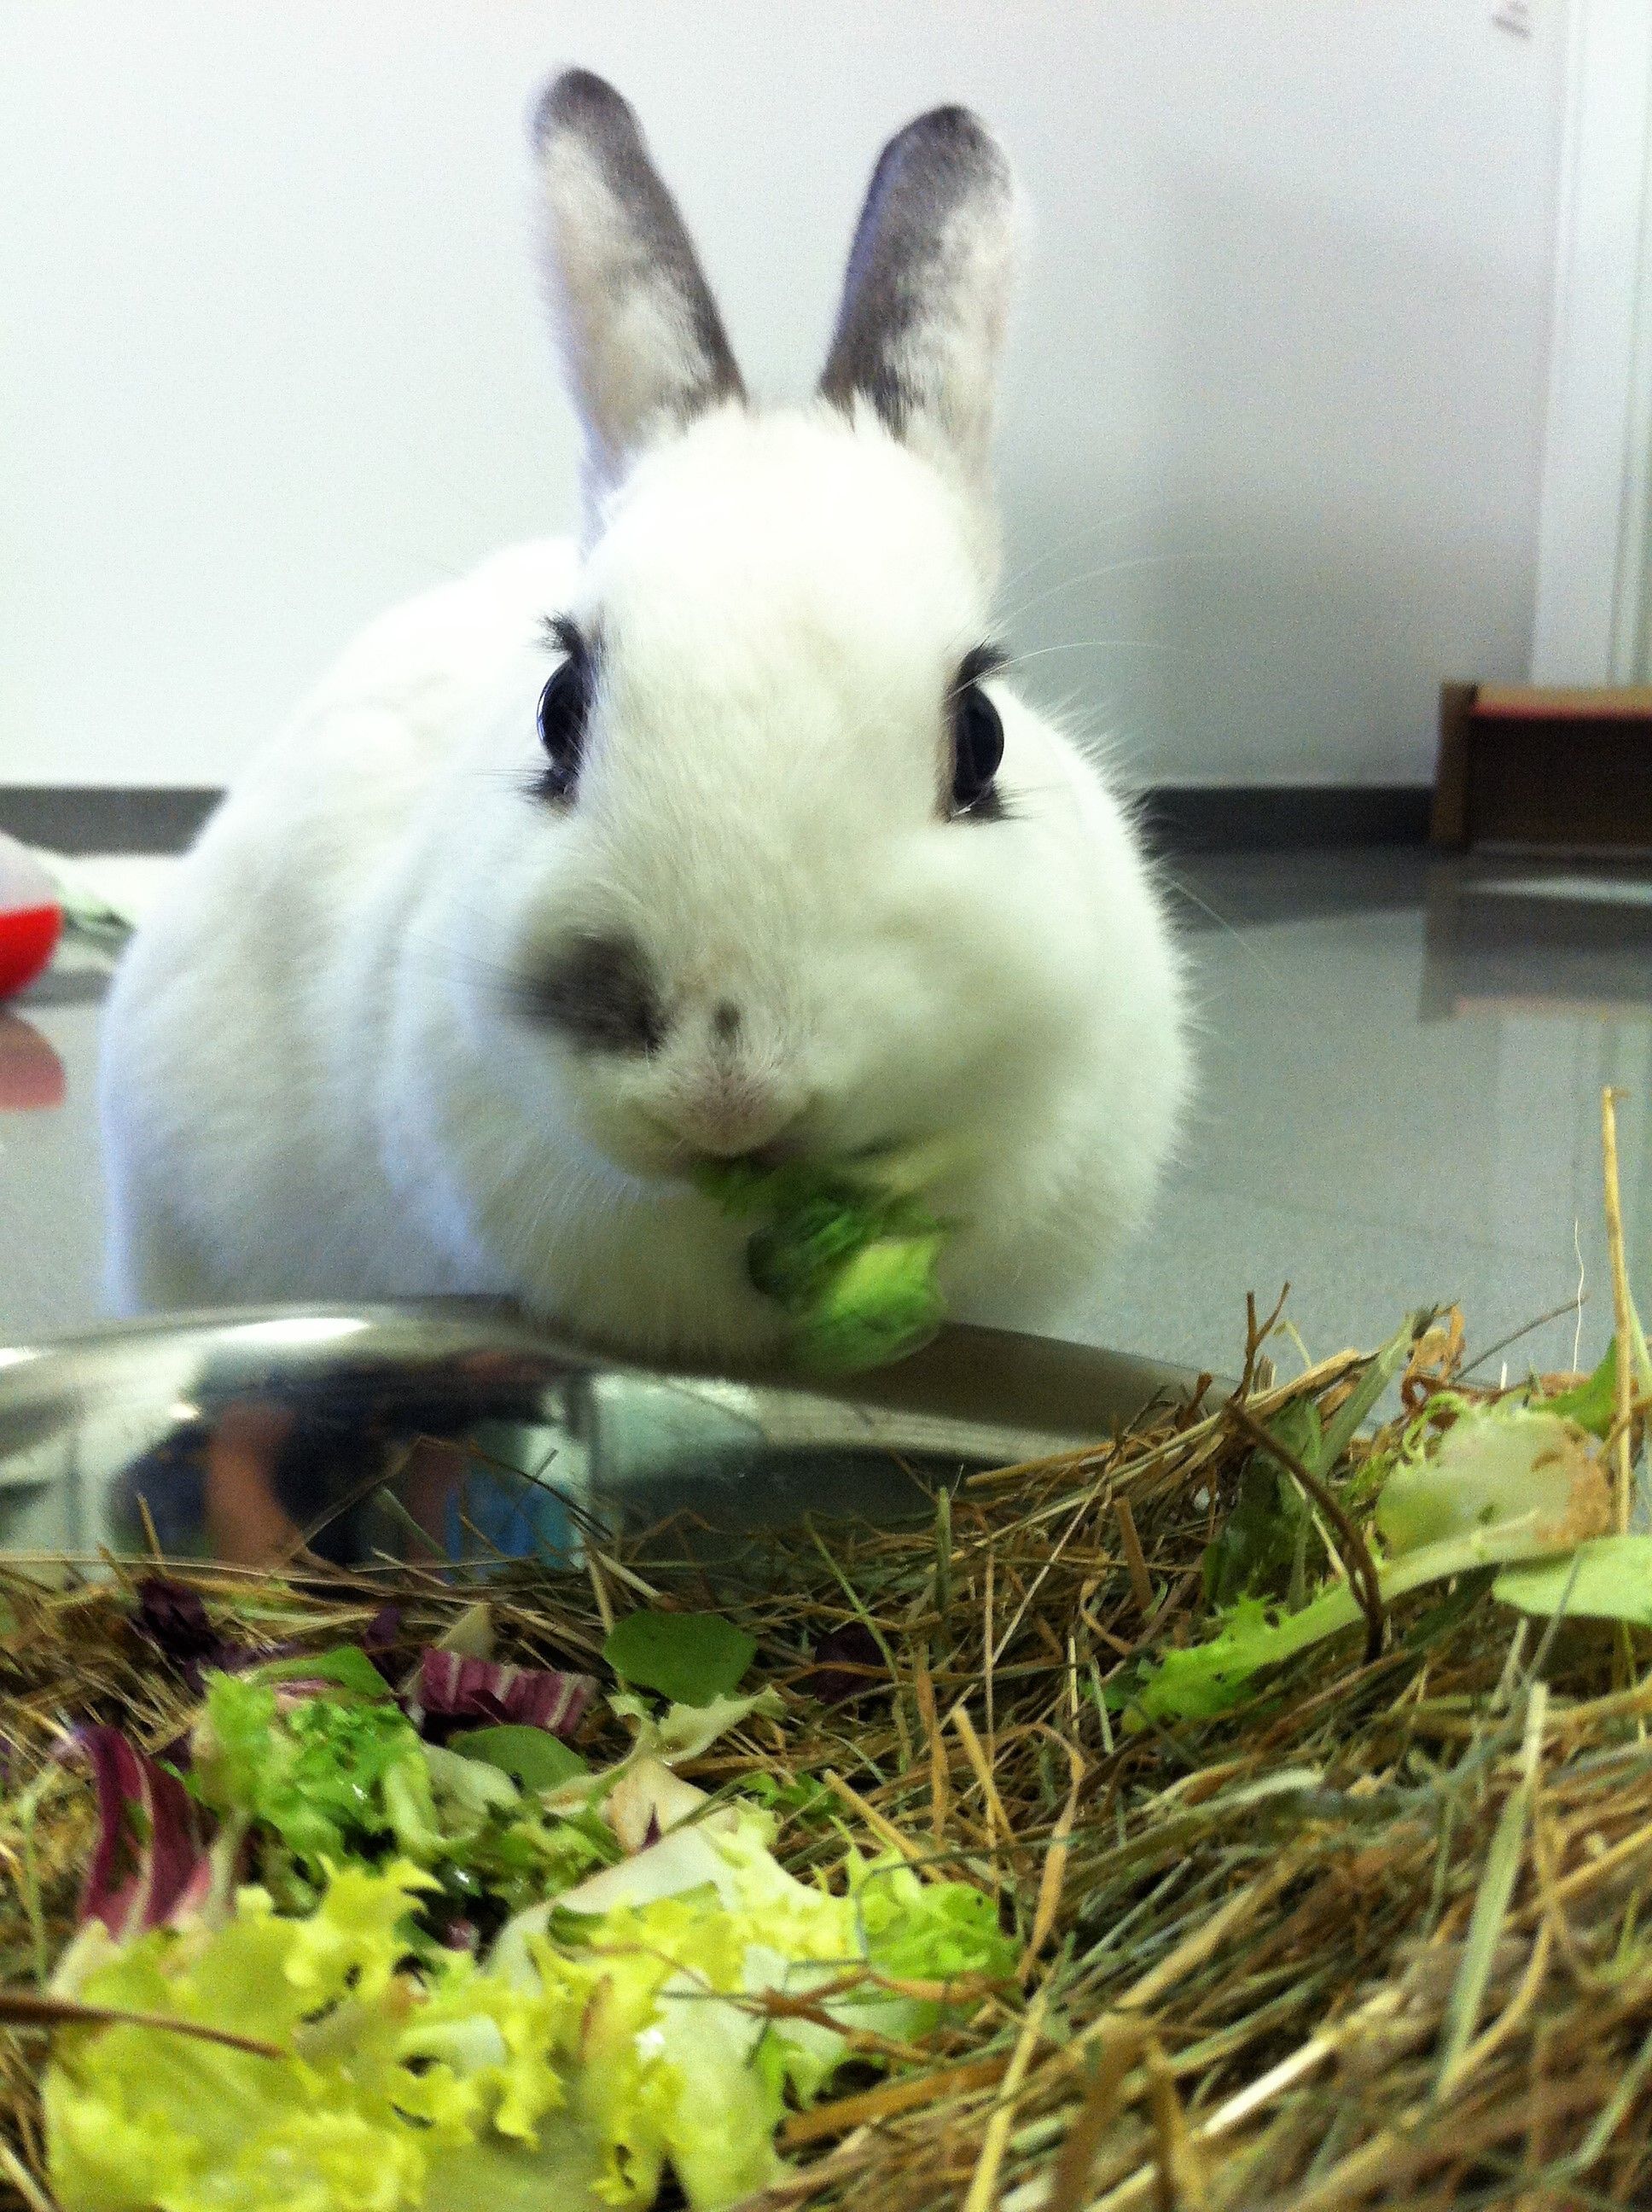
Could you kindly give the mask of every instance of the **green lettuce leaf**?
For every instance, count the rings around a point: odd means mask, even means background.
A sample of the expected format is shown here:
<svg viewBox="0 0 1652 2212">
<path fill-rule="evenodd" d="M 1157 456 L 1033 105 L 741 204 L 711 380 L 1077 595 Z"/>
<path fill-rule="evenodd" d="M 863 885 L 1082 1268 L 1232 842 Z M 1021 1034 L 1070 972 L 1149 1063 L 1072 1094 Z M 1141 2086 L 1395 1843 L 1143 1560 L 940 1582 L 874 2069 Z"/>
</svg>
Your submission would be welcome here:
<svg viewBox="0 0 1652 2212">
<path fill-rule="evenodd" d="M 1450 1426 L 1437 1437 L 1428 1436 L 1421 1421 L 1412 1425 L 1418 1440 L 1406 1449 L 1383 1486 L 1375 1507 L 1376 1528 L 1391 1554 L 1398 1557 L 1473 1530 L 1527 1523 L 1537 1539 L 1534 1549 L 1554 1549 L 1604 1533 L 1610 1525 L 1611 1492 L 1592 1437 L 1554 1409 L 1503 1401 L 1486 1405 L 1461 1404 Z"/>
<path fill-rule="evenodd" d="M 1357 1607 L 1340 1586 L 1293 1614 L 1278 1616 L 1261 1598 L 1242 1596 L 1223 1616 L 1219 1633 L 1197 1644 L 1166 1650 L 1137 1689 L 1131 1704 L 1146 1720 L 1209 1719 L 1226 1711 L 1242 1698 L 1252 1677 L 1265 1667 L 1279 1663 L 1321 1637 L 1350 1626 L 1358 1618 Z"/>
<path fill-rule="evenodd" d="M 1302 1489 L 1279 1461 L 1258 1449 L 1244 1462 L 1234 1507 L 1203 1556 L 1202 1577 L 1206 1604 L 1219 1610 L 1247 1595 L 1285 1599 L 1304 1571 L 1311 1540 L 1317 1565 L 1322 1565 L 1322 1552 L 1313 1534 L 1309 1506 Z M 1319 1472 L 1324 1441 L 1318 1410 L 1312 1400 L 1292 1401 L 1268 1423 L 1268 1431 L 1315 1474 Z"/>
<path fill-rule="evenodd" d="M 857 1905 L 867 1955 L 874 1966 L 892 1978 L 938 1983 L 975 1977 L 999 1980 L 1012 1972 L 1018 1954 L 1015 1942 L 1001 1929 L 996 1900 L 980 1890 L 962 1882 L 925 1883 L 905 1862 L 891 1857 L 864 1862 L 857 1856 L 849 1864 L 850 1893 Z"/>
<path fill-rule="evenodd" d="M 331 1869 L 313 1910 L 284 1917 L 265 1888 L 243 1888 L 228 1923 L 152 1931 L 118 1947 L 100 1927 L 83 1941 L 76 1987 L 82 2000 L 225 2028 L 275 2046 L 264 2056 L 132 2024 L 65 2029 L 57 2036 L 44 2085 L 52 2186 L 66 2212 L 522 2212 L 538 2205 L 647 2205 L 670 2172 L 696 2212 L 712 2212 L 772 2183 L 782 2169 L 775 2135 L 787 2110 L 817 2097 L 853 2049 L 852 2029 L 910 2035 L 938 2018 L 948 1982 L 1011 1972 L 1014 1954 L 990 1898 L 959 1884 L 923 1884 L 908 1865 L 849 1855 L 844 1883 L 798 1880 L 774 1858 L 772 1815 L 735 1802 L 710 1821 L 680 1826 L 564 1898 L 545 1899 L 508 1923 L 485 1961 L 434 1948 L 415 1924 L 438 1879 L 411 1863 Z M 768 2008 L 769 1995 L 810 1998 L 813 2018 Z M 516 1786 L 495 1769 L 449 1754 L 507 1790 Z M 935 1994 L 885 1987 L 885 1979 L 936 1984 Z"/>
<path fill-rule="evenodd" d="M 559 1990 L 581 2021 L 578 2062 L 568 2072 L 570 2111 L 602 2146 L 604 2198 L 617 2206 L 649 2202 L 669 2164 L 697 2212 L 707 2212 L 768 2184 L 781 2170 L 773 2136 L 788 2102 L 807 2104 L 848 2056 L 851 2027 L 908 2034 L 933 2021 L 939 2005 L 879 1987 L 873 1975 L 934 1981 L 1010 1971 L 1015 1955 L 990 1899 L 958 1884 L 922 1885 L 908 1867 L 850 1857 L 846 1895 L 795 1879 L 772 1856 L 773 1820 L 747 1804 L 730 1828 L 680 1827 L 561 1901 L 521 1916 L 502 1934 L 490 1966 L 512 1982 Z M 813 1997 L 826 2018 L 765 2017 L 758 2001 L 767 1992 Z"/>
<path fill-rule="evenodd" d="M 786 1708 L 780 1692 L 769 1685 L 760 1691 L 735 1697 L 714 1697 L 701 1705 L 673 1704 L 657 1719 L 623 1694 L 610 1698 L 610 1709 L 637 1723 L 632 1756 L 657 1756 L 667 1765 L 699 1756 L 722 1735 L 755 1717 L 774 1720 L 782 1718 Z"/>
<path fill-rule="evenodd" d="M 264 1662 L 248 1671 L 250 1679 L 262 1682 L 313 1681 L 329 1682 L 369 1699 L 388 1699 L 392 1695 L 391 1687 L 367 1655 L 357 1646 L 343 1644 L 317 1654 L 295 1656 L 282 1660 Z"/>
<path fill-rule="evenodd" d="M 1596 1370 L 1581 1384 L 1570 1390 L 1534 1401 L 1548 1412 L 1565 1417 L 1598 1437 L 1605 1438 L 1616 1415 L 1617 1340 L 1614 1335 Z"/>
<path fill-rule="evenodd" d="M 1576 1549 L 1589 1552 L 1610 1524 L 1611 1491 L 1592 1435 L 1550 1405 L 1527 1406 L 1515 1400 L 1481 1404 L 1449 1394 L 1438 1394 L 1409 1425 L 1376 1501 L 1376 1525 L 1388 1555 L 1376 1560 L 1379 1592 L 1386 1604 L 1430 1583 L 1535 1559 L 1566 1561 Z M 1212 1718 L 1240 1702 L 1255 1674 L 1354 1625 L 1362 1613 L 1345 1581 L 1330 1583 L 1299 1610 L 1284 1613 L 1249 1591 L 1218 1616 L 1218 1632 L 1202 1643 L 1164 1651 L 1122 1700 L 1137 1724 L 1143 1721 Z M 1591 1575 L 1591 1590 L 1606 1589 L 1605 1565 Z M 1514 1583 L 1510 1589 L 1551 1589 L 1558 1584 Z M 1446 1410 L 1454 1417 L 1442 1433 L 1435 1419 Z"/>
<path fill-rule="evenodd" d="M 1302 1611 L 1281 1616 L 1259 1598 L 1242 1599 L 1223 1617 L 1219 1633 L 1204 1643 L 1166 1650 L 1123 1698 L 1130 1726 L 1145 1721 L 1202 1720 L 1226 1712 L 1244 1698 L 1254 1675 L 1352 1626 L 1364 1616 L 1345 1581 L 1326 1587 Z M 1576 1532 L 1527 1511 L 1507 1522 L 1473 1525 L 1378 1565 L 1378 1586 L 1386 1603 L 1417 1589 L 1491 1567 L 1549 1557 L 1565 1565 L 1578 1546 Z"/>
<path fill-rule="evenodd" d="M 542 2126 L 538 2147 L 505 2143 L 491 2137 L 433 2154 L 424 2186 L 421 2212 L 576 2212 L 580 2206 L 601 2212 L 602 2200 L 595 2191 L 603 2165 L 591 2132 L 565 2114 L 556 2114 Z"/>
<path fill-rule="evenodd" d="M 490 1968 L 513 1985 L 553 1992 L 580 2025 L 568 2086 L 571 2113 L 597 2140 L 604 2163 L 598 2193 L 613 2207 L 651 2203 L 669 2163 L 697 2212 L 730 2203 L 774 2179 L 781 2168 L 774 2140 L 793 2077 L 810 2094 L 843 2054 L 842 2035 L 826 2028 L 823 2055 L 799 2021 L 768 2021 L 746 2001 L 767 1988 L 810 1989 L 862 1956 L 853 1901 L 799 1882 L 780 1868 L 767 1848 L 768 1821 L 750 1811 L 733 1832 L 681 1830 L 600 1876 L 602 1911 L 575 1915 L 548 1904 L 520 1916 L 501 1934 Z M 679 1865 L 688 1887 L 661 1896 L 655 1871 L 662 1854 Z"/>
<path fill-rule="evenodd" d="M 1652 1627 L 1652 1535 L 1626 1534 L 1604 1536 L 1580 1545 L 1571 1555 L 1504 1569 L 1493 1584 L 1494 1595 L 1502 1602 L 1538 1617 L 1551 1617 L 1563 1609 L 1567 1618 L 1616 1620 Z"/>
<path fill-rule="evenodd" d="M 256 1821 L 276 1835 L 307 1875 L 313 1878 L 323 1866 L 392 1836 L 408 1856 L 427 1865 L 443 1850 L 424 1750 L 416 1733 L 394 1705 L 329 1694 L 299 1698 L 284 1705 L 275 1686 L 252 1675 L 210 1674 L 203 1716 L 195 1732 L 193 1786 L 201 1800 L 217 1812 Z"/>
<path fill-rule="evenodd" d="M 756 1641 L 720 1614 L 639 1611 L 622 1619 L 608 1634 L 602 1649 L 604 1661 L 624 1682 L 659 1692 L 675 1703 L 703 1708 L 735 1692 L 756 1655 Z"/>
<path fill-rule="evenodd" d="M 697 1186 L 731 1215 L 759 1220 L 748 1245 L 748 1270 L 755 1288 L 782 1306 L 792 1318 L 793 1350 L 801 1360 L 823 1371 L 855 1371 L 900 1358 L 933 1336 L 945 1314 L 936 1273 L 947 1232 L 918 1198 L 917 1188 L 937 1164 L 889 1158 L 848 1164 L 794 1161 L 770 1167 L 744 1159 L 705 1164 L 696 1174 Z"/>
<path fill-rule="evenodd" d="M 85 2002 L 168 2014 L 272 2043 L 282 2055 L 266 2057 L 152 2027 L 125 2025 L 59 2033 L 43 2081 L 52 2189 L 64 2212 L 384 2212 L 422 2204 L 433 2160 L 483 2140 L 537 2144 L 540 2123 L 561 2106 L 566 2093 L 550 2054 L 574 2032 L 560 1991 L 512 1988 L 456 1955 L 428 1962 L 420 1980 L 410 1974 L 406 1921 L 431 1877 L 404 1862 L 377 1874 L 350 1867 L 333 1875 L 313 1914 L 279 1917 L 266 1891 L 242 1890 L 233 1917 L 218 1929 L 156 1930 L 117 1949 L 81 1983 Z"/>
<path fill-rule="evenodd" d="M 537 1791 L 557 1787 L 589 1771 L 587 1762 L 561 1739 L 545 1729 L 525 1724 L 504 1723 L 459 1733 L 450 1738 L 448 1748 L 468 1760 L 485 1764 L 507 1775 L 524 1790 Z"/>
</svg>

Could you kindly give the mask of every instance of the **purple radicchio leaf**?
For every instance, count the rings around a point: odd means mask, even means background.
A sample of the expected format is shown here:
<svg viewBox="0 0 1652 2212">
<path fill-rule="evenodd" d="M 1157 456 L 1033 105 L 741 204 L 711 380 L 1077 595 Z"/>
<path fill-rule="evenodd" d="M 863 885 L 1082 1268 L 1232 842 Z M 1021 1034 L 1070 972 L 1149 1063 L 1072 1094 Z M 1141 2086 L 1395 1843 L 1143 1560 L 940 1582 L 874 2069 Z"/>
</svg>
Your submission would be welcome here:
<svg viewBox="0 0 1652 2212">
<path fill-rule="evenodd" d="M 873 1634 L 865 1623 L 855 1620 L 828 1632 L 815 1644 L 812 1654 L 814 1667 L 797 1685 L 803 1693 L 827 1705 L 843 1704 L 878 1689 L 880 1676 L 887 1682 L 887 1662 Z"/>
<path fill-rule="evenodd" d="M 410 1703 L 415 1718 L 432 1737 L 445 1735 L 457 1721 L 526 1724 L 565 1738 L 573 1735 L 588 1707 L 597 1686 L 592 1677 L 580 1674 L 523 1668 L 434 1648 L 422 1652 Z"/>
<path fill-rule="evenodd" d="M 358 1641 L 361 1648 L 392 1686 L 398 1679 L 393 1654 L 402 1630 L 402 1610 L 392 1603 L 383 1605 L 361 1630 Z"/>
<path fill-rule="evenodd" d="M 136 1627 L 164 1657 L 181 1664 L 216 1657 L 224 1641 L 210 1620 L 201 1594 L 188 1586 L 163 1577 L 148 1577 L 137 1586 Z"/>
<path fill-rule="evenodd" d="M 205 1669 L 214 1668 L 234 1671 L 264 1655 L 226 1637 L 212 1624 L 200 1594 L 186 1585 L 162 1577 L 149 1577 L 137 1585 L 134 1626 L 162 1659 L 176 1668 L 192 1693 L 201 1693 Z"/>
<path fill-rule="evenodd" d="M 63 1755 L 81 1754 L 91 1765 L 98 1797 L 99 1830 L 81 1899 L 79 1921 L 99 1920 L 118 1941 L 167 1923 L 203 1899 L 210 1881 L 210 1863 L 198 1839 L 192 1802 L 179 1779 L 137 1749 L 113 1726 L 94 1725 L 77 1730 Z"/>
<path fill-rule="evenodd" d="M 249 1644 L 226 1636 L 213 1625 L 199 1593 L 185 1584 L 159 1576 L 147 1577 L 137 1585 L 134 1626 L 161 1656 L 177 1668 L 188 1688 L 196 1695 L 203 1692 L 205 1673 L 211 1668 L 234 1674 L 281 1657 L 300 1648 L 293 1643 Z"/>
</svg>

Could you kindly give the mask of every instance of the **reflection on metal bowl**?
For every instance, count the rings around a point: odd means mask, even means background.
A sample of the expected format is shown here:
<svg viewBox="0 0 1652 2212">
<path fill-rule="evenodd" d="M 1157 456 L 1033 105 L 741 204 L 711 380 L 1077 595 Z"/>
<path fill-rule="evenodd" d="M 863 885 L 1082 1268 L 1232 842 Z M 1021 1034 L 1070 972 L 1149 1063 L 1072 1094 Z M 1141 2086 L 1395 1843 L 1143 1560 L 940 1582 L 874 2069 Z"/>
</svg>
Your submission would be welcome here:
<svg viewBox="0 0 1652 2212">
<path fill-rule="evenodd" d="M 780 1374 L 741 1376 L 644 1366 L 583 1349 L 488 1301 L 450 1300 L 319 1310 L 260 1310 L 170 1317 L 0 1350 L 0 1551 L 47 1559 L 146 1552 L 257 1565 L 308 1553 L 343 1566 L 381 1558 L 437 1564 L 576 1554 L 583 1529 L 644 1526 L 687 1513 L 729 1532 L 792 1523 L 811 1510 L 887 1520 L 926 1509 L 928 1493 L 974 1471 L 1096 1443 L 1157 1401 L 1184 1398 L 1196 1379 L 1183 1372 L 1068 1343 L 956 1327 L 897 1367 L 840 1383 Z"/>
</svg>

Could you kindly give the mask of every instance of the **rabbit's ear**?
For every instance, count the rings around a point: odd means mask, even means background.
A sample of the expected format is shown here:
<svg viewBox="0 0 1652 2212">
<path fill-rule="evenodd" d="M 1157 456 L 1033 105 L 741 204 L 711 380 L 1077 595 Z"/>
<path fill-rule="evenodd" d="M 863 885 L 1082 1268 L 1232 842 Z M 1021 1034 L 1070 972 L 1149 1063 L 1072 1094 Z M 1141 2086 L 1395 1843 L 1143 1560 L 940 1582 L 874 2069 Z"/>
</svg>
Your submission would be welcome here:
<svg viewBox="0 0 1652 2212">
<path fill-rule="evenodd" d="M 838 321 L 820 389 L 828 401 L 851 411 L 858 398 L 869 404 L 893 434 L 980 485 L 987 473 L 996 368 L 1006 321 L 1013 258 L 1015 191 L 1009 162 L 983 124 L 965 108 L 937 108 L 914 121 L 888 143 L 877 164 L 852 247 Z"/>
<path fill-rule="evenodd" d="M 694 246 L 675 203 L 653 167 L 632 109 L 606 82 L 584 70 L 570 70 L 552 82 L 538 106 L 533 130 L 543 183 L 544 252 L 566 379 L 586 432 L 586 495 L 594 506 L 640 451 L 713 405 L 744 396 L 740 376 Z"/>
</svg>

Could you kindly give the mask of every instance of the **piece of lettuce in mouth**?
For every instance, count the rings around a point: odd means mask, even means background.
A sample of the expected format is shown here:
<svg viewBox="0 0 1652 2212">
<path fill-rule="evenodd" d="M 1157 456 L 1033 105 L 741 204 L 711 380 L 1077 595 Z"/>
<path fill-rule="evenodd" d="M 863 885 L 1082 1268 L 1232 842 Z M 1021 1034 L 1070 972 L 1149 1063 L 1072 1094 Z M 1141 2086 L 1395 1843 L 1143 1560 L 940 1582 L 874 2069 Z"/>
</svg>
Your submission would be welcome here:
<svg viewBox="0 0 1652 2212">
<path fill-rule="evenodd" d="M 746 1247 L 749 1273 L 755 1288 L 782 1307 L 792 1321 L 792 1351 L 802 1364 L 823 1371 L 852 1372 L 889 1364 L 918 1349 L 938 1332 L 946 1312 L 937 1274 L 948 1231 L 914 1192 L 897 1163 L 871 1158 L 853 1167 L 798 1160 L 771 1165 L 748 1159 L 705 1163 L 695 1170 L 695 1185 L 732 1217 L 756 1222 Z"/>
</svg>

